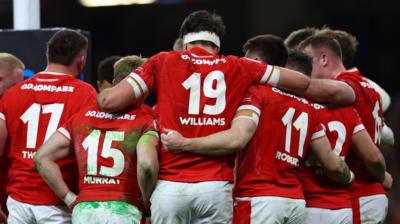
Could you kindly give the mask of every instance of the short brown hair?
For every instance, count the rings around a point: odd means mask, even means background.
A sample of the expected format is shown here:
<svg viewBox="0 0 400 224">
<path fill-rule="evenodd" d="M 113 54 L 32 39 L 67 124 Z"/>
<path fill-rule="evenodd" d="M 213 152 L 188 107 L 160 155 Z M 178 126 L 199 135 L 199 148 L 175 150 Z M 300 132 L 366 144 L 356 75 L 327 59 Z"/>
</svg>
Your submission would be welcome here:
<svg viewBox="0 0 400 224">
<path fill-rule="evenodd" d="M 313 27 L 306 27 L 294 31 L 289 34 L 284 41 L 285 44 L 288 49 L 291 50 L 298 47 L 298 46 L 302 41 L 311 36 L 315 34 L 318 30 L 317 28 Z"/>
<path fill-rule="evenodd" d="M 141 57 L 134 55 L 130 56 L 127 56 L 123 57 L 116 62 L 115 61 L 114 68 L 114 79 L 116 83 L 120 82 L 134 70 L 140 66 L 145 62 L 145 59 Z"/>
<path fill-rule="evenodd" d="M 88 44 L 88 39 L 78 31 L 70 29 L 64 29 L 59 31 L 53 35 L 50 39 L 47 44 L 47 54 L 48 62 L 51 63 L 61 64 L 62 65 L 67 66 L 71 65 L 73 61 L 80 51 L 86 49 Z"/>
<path fill-rule="evenodd" d="M 338 57 L 342 58 L 342 54 L 340 45 L 338 41 L 336 39 L 329 35 L 323 34 L 316 34 L 314 35 L 309 37 L 300 43 L 299 48 L 299 49 L 303 49 L 307 47 L 308 46 L 319 49 L 322 48 L 327 48 Z"/>
<path fill-rule="evenodd" d="M 342 55 L 342 60 L 344 65 L 346 69 L 349 69 L 354 67 L 354 58 L 357 51 L 357 48 L 359 43 L 356 38 L 356 37 L 349 33 L 345 31 L 341 30 L 333 30 L 327 27 L 324 27 L 319 33 L 330 35 L 338 41 L 341 47 Z"/>
<path fill-rule="evenodd" d="M 25 66 L 22 61 L 12 54 L 4 52 L 0 52 L 0 65 L 5 66 L 5 68 L 10 69 L 19 68 L 23 70 L 24 68 L 25 70 Z"/>
<path fill-rule="evenodd" d="M 285 66 L 288 55 L 288 50 L 284 44 L 283 39 L 277 36 L 269 34 L 264 34 L 266 35 L 261 35 L 250 38 L 243 46 L 243 52 L 246 53 L 246 51 L 257 52 L 260 56 L 262 61 L 269 64 L 274 65 L 281 66 L 281 67 Z"/>
<path fill-rule="evenodd" d="M 290 51 L 288 57 L 286 67 L 293 70 L 298 71 L 306 75 L 311 76 L 312 70 L 312 58 L 308 55 L 298 50 L 292 50 L 294 51 Z"/>
</svg>

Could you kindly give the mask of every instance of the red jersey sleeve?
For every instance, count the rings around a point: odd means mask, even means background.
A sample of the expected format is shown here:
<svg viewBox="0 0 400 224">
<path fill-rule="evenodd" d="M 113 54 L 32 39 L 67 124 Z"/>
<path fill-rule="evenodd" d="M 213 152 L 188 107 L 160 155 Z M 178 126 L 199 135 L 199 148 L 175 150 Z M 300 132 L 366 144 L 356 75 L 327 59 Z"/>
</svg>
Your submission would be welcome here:
<svg viewBox="0 0 400 224">
<path fill-rule="evenodd" d="M 65 136 L 68 140 L 72 141 L 72 137 L 73 129 L 72 130 L 73 125 L 72 125 L 74 117 L 78 115 L 77 114 L 73 116 L 59 128 L 56 130 L 60 133 Z"/>
<path fill-rule="evenodd" d="M 165 53 L 166 52 L 163 52 L 151 57 L 144 63 L 130 74 L 129 73 L 129 77 L 127 81 L 130 83 L 134 90 L 136 98 L 146 97 L 150 93 L 153 91 L 155 83 L 155 77 L 157 73 L 157 69 L 159 62 Z"/>
<path fill-rule="evenodd" d="M 353 113 L 350 120 L 351 120 L 352 123 L 353 121 L 353 128 L 354 126 L 353 134 L 354 134 L 360 131 L 365 129 L 365 128 L 359 115 L 357 111 L 353 108 L 351 108 L 353 112 Z"/>
<path fill-rule="evenodd" d="M 315 121 L 315 124 L 313 128 L 311 140 L 314 140 L 326 135 L 324 127 L 321 123 L 319 117 L 318 119 L 317 113 L 313 113 L 311 119 Z"/>
<path fill-rule="evenodd" d="M 252 86 L 247 92 L 243 98 L 237 111 L 238 112 L 241 110 L 247 109 L 251 110 L 255 112 L 259 115 L 261 114 L 262 102 L 262 98 L 260 94 L 261 94 L 257 87 L 258 86 Z"/>
<path fill-rule="evenodd" d="M 265 64 L 261 62 L 254 60 L 242 57 L 243 58 L 239 58 L 239 60 L 241 64 L 247 72 L 248 73 L 251 79 L 255 80 L 255 84 L 269 84 L 273 86 L 276 86 L 278 82 L 279 76 L 280 75 L 276 76 L 276 71 L 274 66 Z"/>
</svg>

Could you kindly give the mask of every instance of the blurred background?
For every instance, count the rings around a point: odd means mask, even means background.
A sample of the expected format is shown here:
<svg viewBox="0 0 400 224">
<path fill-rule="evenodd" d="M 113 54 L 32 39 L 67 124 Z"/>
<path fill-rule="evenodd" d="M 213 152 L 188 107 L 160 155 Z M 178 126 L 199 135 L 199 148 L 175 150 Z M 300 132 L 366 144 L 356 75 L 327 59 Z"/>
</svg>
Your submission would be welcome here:
<svg viewBox="0 0 400 224">
<path fill-rule="evenodd" d="M 222 16 L 227 27 L 226 34 L 222 40 L 221 53 L 226 54 L 231 54 L 242 56 L 241 47 L 248 38 L 260 34 L 274 34 L 285 38 L 291 31 L 308 26 L 320 27 L 327 25 L 334 29 L 342 29 L 355 35 L 360 43 L 355 63 L 362 73 L 382 86 L 392 96 L 392 103 L 389 109 L 385 114 L 386 123 L 393 128 L 396 138 L 395 146 L 382 149 L 387 162 L 388 169 L 394 177 L 394 186 L 389 193 L 390 207 L 386 224 L 400 224 L 400 152 L 399 147 L 400 137 L 400 90 L 398 86 L 397 69 L 400 49 L 398 39 L 398 32 L 400 17 L 400 7 L 395 1 L 357 0 L 341 0 L 329 1 L 307 0 L 281 0 L 277 1 L 257 0 L 135 0 L 143 4 L 129 4 L 130 1 L 117 0 L 118 4 L 125 3 L 129 5 L 108 6 L 100 4 L 104 0 L 40 0 L 40 23 L 42 28 L 61 27 L 78 28 L 90 32 L 91 42 L 91 60 L 88 65 L 86 79 L 95 86 L 97 64 L 104 58 L 113 55 L 123 56 L 133 54 L 149 57 L 161 51 L 167 51 L 171 49 L 179 31 L 180 25 L 186 15 L 195 10 L 206 9 L 217 13 Z M 0 30 L 13 29 L 13 0 L 0 0 Z M 0 46 L 0 52 L 5 50 L 1 47 L 7 44 L 3 42 Z M 35 48 L 26 48 L 27 53 Z M 45 55 L 41 55 L 41 60 L 45 61 Z"/>
</svg>

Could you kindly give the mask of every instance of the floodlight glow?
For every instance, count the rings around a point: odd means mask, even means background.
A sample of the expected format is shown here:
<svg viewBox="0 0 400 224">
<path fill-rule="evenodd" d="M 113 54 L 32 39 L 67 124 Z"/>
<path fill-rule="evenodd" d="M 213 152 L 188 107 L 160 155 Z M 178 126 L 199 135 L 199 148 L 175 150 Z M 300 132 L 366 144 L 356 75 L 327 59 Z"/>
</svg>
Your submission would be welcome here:
<svg viewBox="0 0 400 224">
<path fill-rule="evenodd" d="M 156 0 L 80 0 L 80 2 L 83 6 L 88 7 L 95 7 L 114 6 L 122 5 L 141 4 L 150 4 L 156 2 Z"/>
</svg>

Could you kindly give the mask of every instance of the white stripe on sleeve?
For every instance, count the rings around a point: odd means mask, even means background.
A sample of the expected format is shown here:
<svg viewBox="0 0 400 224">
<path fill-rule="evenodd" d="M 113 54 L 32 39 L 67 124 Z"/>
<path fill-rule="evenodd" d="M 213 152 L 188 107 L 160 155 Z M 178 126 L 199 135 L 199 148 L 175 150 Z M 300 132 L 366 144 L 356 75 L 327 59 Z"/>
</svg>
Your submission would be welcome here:
<svg viewBox="0 0 400 224">
<path fill-rule="evenodd" d="M 353 134 L 357 133 L 358 132 L 365 129 L 364 125 L 362 124 L 357 125 L 355 128 L 354 126 Z"/>
<path fill-rule="evenodd" d="M 68 139 L 71 140 L 71 136 L 69 132 L 65 128 L 61 127 L 57 130 L 62 134 Z"/>
<path fill-rule="evenodd" d="M 129 76 L 133 78 L 139 85 L 145 95 L 148 93 L 148 88 L 146 84 L 142 78 L 137 74 L 133 72 L 131 72 Z"/>
<path fill-rule="evenodd" d="M 237 112 L 241 110 L 247 110 L 245 109 L 250 110 L 251 110 L 258 114 L 259 116 L 261 113 L 260 109 L 255 106 L 251 105 L 244 105 L 240 106 L 237 110 Z"/>
<path fill-rule="evenodd" d="M 324 130 L 320 130 L 320 131 L 313 133 L 311 139 L 312 140 L 316 139 L 325 135 L 326 135 Z"/>
<path fill-rule="evenodd" d="M 6 119 L 5 115 L 4 114 L 0 112 L 0 119 L 1 119 L 5 121 Z"/>
</svg>

